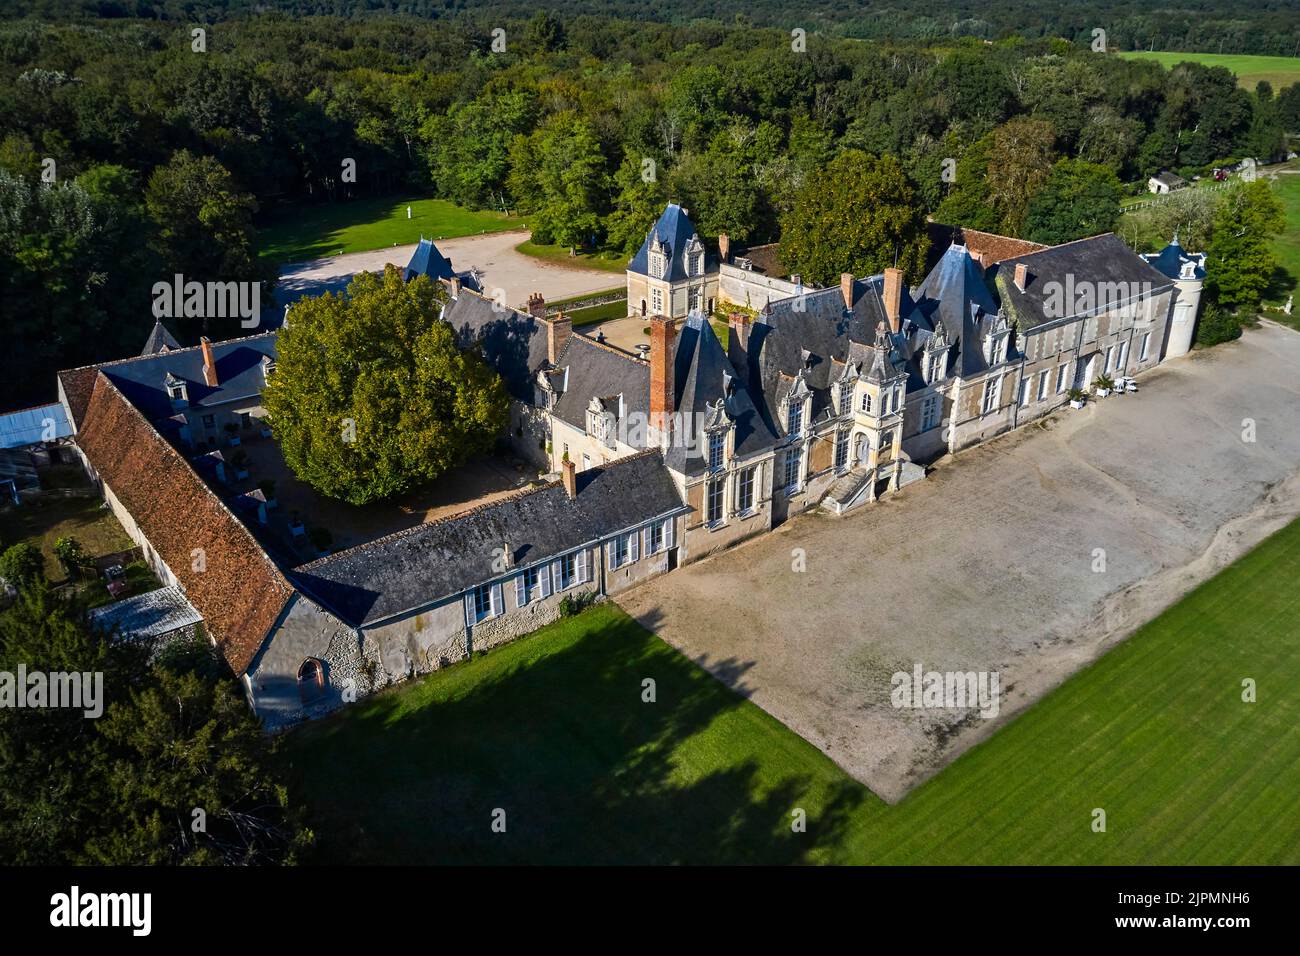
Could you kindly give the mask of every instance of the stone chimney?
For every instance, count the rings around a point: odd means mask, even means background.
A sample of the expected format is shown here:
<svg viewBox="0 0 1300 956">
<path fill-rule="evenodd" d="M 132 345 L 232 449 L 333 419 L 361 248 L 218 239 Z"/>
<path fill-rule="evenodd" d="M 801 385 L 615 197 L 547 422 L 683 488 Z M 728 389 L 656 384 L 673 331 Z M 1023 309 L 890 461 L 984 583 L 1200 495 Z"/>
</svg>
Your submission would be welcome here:
<svg viewBox="0 0 1300 956">
<path fill-rule="evenodd" d="M 203 372 L 205 383 L 210 387 L 216 387 L 220 384 L 216 368 L 215 360 L 210 340 L 205 335 L 200 342 L 203 358 Z"/>
<path fill-rule="evenodd" d="M 884 305 L 891 331 L 895 333 L 899 332 L 901 327 L 901 303 L 903 280 L 902 270 L 893 267 L 884 269 L 883 293 Z"/>
<path fill-rule="evenodd" d="M 1026 289 L 1028 278 L 1028 269 L 1027 264 L 1021 262 L 1015 264 L 1014 277 L 1014 283 L 1017 289 L 1023 293 Z"/>
<path fill-rule="evenodd" d="M 545 299 L 540 292 L 532 292 L 527 301 L 527 310 L 529 314 L 538 319 L 545 319 L 547 315 Z"/>
<path fill-rule="evenodd" d="M 502 554 L 504 568 L 508 570 L 515 566 L 514 550 L 509 540 L 507 539 L 502 543 L 503 555 Z"/>
<path fill-rule="evenodd" d="M 674 351 L 673 345 L 676 333 L 676 320 L 657 315 L 650 318 L 650 425 L 665 433 L 675 410 Z"/>
<path fill-rule="evenodd" d="M 748 315 L 741 313 L 731 313 L 729 319 L 728 358 L 743 382 L 748 378 L 747 365 L 748 342 L 752 328 L 752 321 Z"/>
<path fill-rule="evenodd" d="M 459 275 L 454 275 L 449 279 L 450 294 L 453 299 L 458 298 L 461 286 L 461 281 Z"/>
<path fill-rule="evenodd" d="M 720 262 L 725 263 L 729 262 L 730 242 L 728 234 L 724 233 L 720 233 L 718 237 L 718 245 Z"/>
<path fill-rule="evenodd" d="M 572 331 L 572 320 L 560 312 L 552 318 L 544 319 L 547 329 L 547 337 L 548 359 L 551 365 L 557 365 L 559 358 Z"/>
<path fill-rule="evenodd" d="M 576 487 L 576 467 L 573 461 L 565 458 L 562 462 L 562 479 L 563 485 L 567 494 L 570 499 L 576 499 L 577 492 Z"/>
<path fill-rule="evenodd" d="M 853 307 L 854 295 L 854 276 L 850 273 L 842 273 L 840 283 L 841 290 L 845 311 L 851 311 Z"/>
</svg>

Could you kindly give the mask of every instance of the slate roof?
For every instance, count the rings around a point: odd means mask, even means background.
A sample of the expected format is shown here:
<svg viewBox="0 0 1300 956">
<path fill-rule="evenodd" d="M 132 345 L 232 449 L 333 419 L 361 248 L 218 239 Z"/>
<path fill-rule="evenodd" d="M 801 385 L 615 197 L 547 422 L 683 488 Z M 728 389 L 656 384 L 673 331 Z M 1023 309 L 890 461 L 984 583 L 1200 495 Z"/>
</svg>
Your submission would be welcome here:
<svg viewBox="0 0 1300 956">
<path fill-rule="evenodd" d="M 162 324 L 160 320 L 155 320 L 154 325 L 140 353 L 141 356 L 146 356 L 169 350 L 182 348 L 180 343 Z"/>
<path fill-rule="evenodd" d="M 1125 283 L 1127 287 L 1140 289 L 1144 283 L 1150 283 L 1152 296 L 1170 287 L 1170 280 L 1128 248 L 1113 232 L 1052 247 L 1043 251 L 1006 260 L 994 268 L 995 280 L 1005 308 L 1022 332 L 1058 321 L 1067 316 L 1048 315 L 1045 307 L 1051 283 L 1059 283 L 1062 288 L 1078 287 L 1081 282 L 1099 283 Z M 1024 262 L 1029 269 L 1025 292 L 1021 292 L 1013 282 L 1015 265 Z M 1088 314 L 1105 311 L 1106 303 L 1102 302 Z"/>
<path fill-rule="evenodd" d="M 629 263 L 628 271 L 649 276 L 649 251 L 653 240 L 657 237 L 666 244 L 669 258 L 667 274 L 663 278 L 670 282 L 688 279 L 685 257 L 685 250 L 691 239 L 696 236 L 696 230 L 684 209 L 676 203 L 669 203 L 648 234 L 641 247 Z M 705 249 L 704 273 L 716 268 L 716 260 Z"/>
<path fill-rule="evenodd" d="M 1171 242 L 1158 253 L 1153 255 L 1142 255 L 1143 259 L 1154 268 L 1169 279 L 1177 279 L 1181 277 L 1182 269 L 1185 264 L 1192 264 L 1194 277 L 1202 280 L 1206 277 L 1201 257 L 1193 257 L 1186 254 L 1176 235 Z"/>
<path fill-rule="evenodd" d="M 555 416 L 579 428 L 585 429 L 587 407 L 592 397 L 608 398 L 623 394 L 625 413 L 649 416 L 650 367 L 648 363 L 608 344 L 599 343 L 587 336 L 575 332 L 569 337 L 557 363 L 562 368 L 567 368 L 567 381 L 552 410 Z"/>
<path fill-rule="evenodd" d="M 404 280 L 408 282 L 417 275 L 427 275 L 431 280 L 449 279 L 454 275 L 451 263 L 437 248 L 431 240 L 421 238 L 403 273 Z"/>
<path fill-rule="evenodd" d="M 155 638 L 201 622 L 203 617 L 187 600 L 179 588 L 170 585 L 89 611 L 89 620 L 100 630 L 113 632 L 122 637 Z"/>
<path fill-rule="evenodd" d="M 166 442 L 124 395 L 106 372 L 98 372 L 79 427 L 77 444 L 157 553 L 180 582 L 190 603 L 202 614 L 208 630 L 235 674 L 242 675 L 293 594 L 292 586 L 246 528 L 170 444 Z M 196 551 L 202 551 L 204 571 L 194 571 Z"/>
<path fill-rule="evenodd" d="M 1187 181 L 1176 174 L 1166 170 L 1165 169 L 1152 178 L 1164 185 L 1172 189 L 1187 185 Z"/>
<path fill-rule="evenodd" d="M 495 302 L 463 287 L 454 299 L 448 299 L 441 316 L 455 329 L 461 348 L 468 348 L 476 343 L 480 345 L 485 359 L 500 374 L 512 396 L 519 400 L 531 403 L 535 402 L 535 373 L 548 362 L 547 326 L 530 314 L 509 309 L 499 312 L 494 310 Z"/>
<path fill-rule="evenodd" d="M 577 498 L 571 499 L 559 481 L 432 523 L 427 523 L 312 562 L 292 572 L 303 591 L 355 626 L 367 625 L 420 608 L 503 576 L 495 565 L 502 547 L 509 543 L 515 567 L 523 567 L 559 555 L 657 517 L 685 509 L 659 454 L 652 450 L 577 474 Z"/>
<path fill-rule="evenodd" d="M 950 373 L 966 377 L 985 371 L 988 367 L 983 354 L 982 340 L 1001 309 L 985 281 L 985 271 L 971 256 L 967 247 L 952 243 L 924 280 L 912 293 L 920 312 L 933 330 L 940 321 L 954 351 L 955 361 L 949 360 Z"/>
<path fill-rule="evenodd" d="M 674 441 L 666 453 L 666 463 L 676 472 L 689 475 L 702 473 L 707 469 L 706 446 L 699 431 L 713 409 L 721 409 L 735 427 L 734 446 L 736 456 L 743 457 L 770 447 L 777 441 L 777 433 L 751 399 L 746 379 L 734 368 L 709 322 L 700 313 L 692 313 L 677 335 L 674 361 L 675 411 L 689 415 L 698 444 L 690 449 L 686 442 Z"/>
<path fill-rule="evenodd" d="M 56 440 L 72 435 L 72 427 L 62 403 L 54 403 L 0 414 L 0 449 L 19 448 L 42 443 L 47 440 L 46 434 L 47 422 L 54 429 L 48 440 Z"/>
<path fill-rule="evenodd" d="M 276 356 L 276 332 L 264 332 L 253 336 L 211 343 L 219 380 L 215 388 L 204 382 L 202 349 L 198 346 L 173 350 L 60 372 L 59 378 L 74 424 L 78 424 L 88 402 L 97 372 L 102 371 L 149 420 L 171 417 L 173 410 L 163 383 L 169 373 L 186 382 L 190 407 L 199 408 L 261 393 L 263 387 L 262 358 Z"/>
</svg>

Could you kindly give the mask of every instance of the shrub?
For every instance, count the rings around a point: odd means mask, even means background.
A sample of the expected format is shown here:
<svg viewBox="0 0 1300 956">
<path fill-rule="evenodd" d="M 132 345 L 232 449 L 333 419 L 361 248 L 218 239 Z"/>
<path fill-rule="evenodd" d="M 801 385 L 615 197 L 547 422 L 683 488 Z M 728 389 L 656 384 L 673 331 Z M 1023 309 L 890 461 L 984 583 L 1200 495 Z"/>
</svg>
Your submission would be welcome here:
<svg viewBox="0 0 1300 956">
<path fill-rule="evenodd" d="M 43 559 L 38 549 L 26 542 L 21 542 L 10 547 L 0 555 L 0 576 L 20 591 L 43 579 Z"/>
<path fill-rule="evenodd" d="M 1197 346 L 1209 347 L 1239 338 L 1242 332 L 1241 322 L 1236 316 L 1216 303 L 1208 302 L 1204 307 L 1197 327 L 1195 339 Z"/>
</svg>

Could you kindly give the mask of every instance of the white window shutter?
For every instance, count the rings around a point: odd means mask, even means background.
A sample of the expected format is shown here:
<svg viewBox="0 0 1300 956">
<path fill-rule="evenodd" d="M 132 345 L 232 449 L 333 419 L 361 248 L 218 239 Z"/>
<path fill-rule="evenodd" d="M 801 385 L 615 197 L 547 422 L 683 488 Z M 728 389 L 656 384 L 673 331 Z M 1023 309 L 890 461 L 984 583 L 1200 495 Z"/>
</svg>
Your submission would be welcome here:
<svg viewBox="0 0 1300 956">
<path fill-rule="evenodd" d="M 615 541 L 612 540 L 607 543 L 607 560 L 608 566 L 612 569 L 617 567 L 616 560 L 616 554 Z"/>
<path fill-rule="evenodd" d="M 579 584 L 588 582 L 589 560 L 589 554 L 588 550 L 584 548 L 577 553 L 576 563 L 577 565 L 577 576 Z"/>
<path fill-rule="evenodd" d="M 517 607 L 522 607 L 526 605 L 528 601 L 526 574 L 520 573 L 516 580 L 516 601 Z"/>
<path fill-rule="evenodd" d="M 673 545 L 675 519 L 670 518 L 665 521 L 664 540 L 665 548 L 671 548 Z"/>
<path fill-rule="evenodd" d="M 502 585 L 499 583 L 494 583 L 491 589 L 491 599 L 492 603 L 491 616 L 499 616 L 504 610 Z"/>
<path fill-rule="evenodd" d="M 653 552 L 653 544 L 651 534 L 651 526 L 646 526 L 642 531 L 641 535 L 642 539 L 642 550 L 644 554 L 649 555 Z"/>
<path fill-rule="evenodd" d="M 552 592 L 552 584 L 549 564 L 545 565 L 538 569 L 538 577 L 541 597 L 545 598 L 550 596 Z"/>
<path fill-rule="evenodd" d="M 553 581 L 553 590 L 558 593 L 564 587 L 563 583 L 562 562 L 558 559 L 551 563 L 550 569 Z"/>
<path fill-rule="evenodd" d="M 628 535 L 629 539 L 629 552 L 630 564 L 639 560 L 640 542 L 640 536 L 637 532 L 633 532 Z"/>
<path fill-rule="evenodd" d="M 470 591 L 465 596 L 465 617 L 467 626 L 472 626 L 475 622 L 475 596 L 474 591 Z"/>
</svg>

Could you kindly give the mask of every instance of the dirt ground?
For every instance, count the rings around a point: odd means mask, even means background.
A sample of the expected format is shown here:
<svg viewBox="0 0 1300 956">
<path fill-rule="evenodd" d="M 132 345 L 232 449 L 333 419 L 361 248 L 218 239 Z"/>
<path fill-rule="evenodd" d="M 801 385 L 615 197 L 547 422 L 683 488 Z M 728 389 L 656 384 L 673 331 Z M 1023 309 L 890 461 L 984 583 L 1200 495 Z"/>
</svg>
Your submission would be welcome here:
<svg viewBox="0 0 1300 956">
<path fill-rule="evenodd" d="M 817 514 L 800 517 L 767 535 L 631 590 L 619 602 L 639 621 L 817 746 L 883 798 L 892 803 L 1199 583 L 1300 513 L 1300 334 L 1267 322 L 1238 341 L 1173 361 L 1143 377 L 1141 393 L 1095 401 L 942 461 L 930 476 L 895 496 L 837 519 Z M 967 710 L 915 711 L 891 706 L 891 676 L 919 664 L 927 671 L 997 671 L 1002 687 L 1000 714 L 985 720 Z M 795 571 L 797 548 L 806 556 L 806 571 Z"/>
<path fill-rule="evenodd" d="M 624 284 L 623 274 L 564 265 L 521 254 L 514 249 L 529 237 L 525 230 L 441 240 L 435 243 L 457 270 L 478 268 L 486 293 L 498 287 L 504 289 L 507 304 L 518 307 L 526 306 L 528 295 L 537 290 L 549 301 L 615 288 Z M 406 245 L 386 249 L 336 256 L 283 266 L 276 292 L 276 300 L 279 307 L 307 295 L 319 295 L 326 291 L 341 291 L 356 274 L 363 271 L 380 271 L 388 262 L 404 268 L 416 247 Z"/>
</svg>

